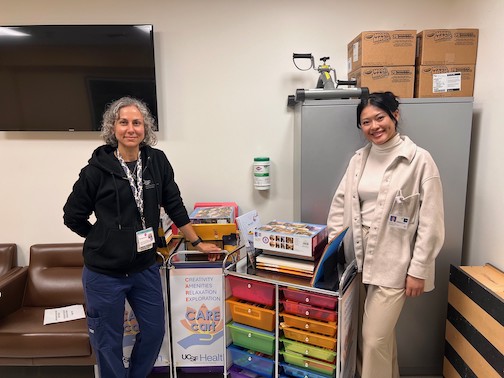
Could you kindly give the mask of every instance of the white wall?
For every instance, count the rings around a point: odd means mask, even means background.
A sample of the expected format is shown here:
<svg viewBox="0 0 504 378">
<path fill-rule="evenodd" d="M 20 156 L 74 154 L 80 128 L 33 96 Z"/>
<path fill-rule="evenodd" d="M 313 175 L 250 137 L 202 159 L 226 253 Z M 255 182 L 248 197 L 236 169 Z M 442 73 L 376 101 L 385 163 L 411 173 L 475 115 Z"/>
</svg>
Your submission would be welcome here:
<svg viewBox="0 0 504 378">
<path fill-rule="evenodd" d="M 293 218 L 293 114 L 286 106 L 287 97 L 298 88 L 314 88 L 316 72 L 299 72 L 292 64 L 292 52 L 311 52 L 317 58 L 328 54 L 341 79 L 346 77 L 346 44 L 362 30 L 476 27 L 481 30 L 475 94 L 475 134 L 473 150 L 465 264 L 482 264 L 489 261 L 504 270 L 504 258 L 500 251 L 504 233 L 498 231 L 503 223 L 501 213 L 504 208 L 502 196 L 503 166 L 497 159 L 503 133 L 498 110 L 502 103 L 498 92 L 504 81 L 498 71 L 504 65 L 499 38 L 504 31 L 501 21 L 504 8 L 502 0 L 489 0 L 477 3 L 467 0 L 407 2 L 401 0 L 359 1 L 359 12 L 349 0 L 320 3 L 296 0 L 192 0 L 176 1 L 160 0 L 134 1 L 90 0 L 79 2 L 48 0 L 0 0 L 0 25 L 42 24 L 153 23 L 155 32 L 160 130 L 158 148 L 165 151 L 176 170 L 176 176 L 188 209 L 197 201 L 236 201 L 242 213 L 256 208 L 264 221 Z M 101 143 L 98 135 L 91 133 L 28 133 L 0 132 L 0 160 L 2 164 L 0 242 L 16 242 L 20 249 L 19 265 L 27 264 L 29 245 L 37 243 L 82 241 L 62 225 L 62 207 L 80 170 L 85 164 L 93 149 Z M 270 156 L 272 163 L 272 188 L 268 193 L 253 190 L 251 169 L 254 156 Z M 51 112 L 58 117 L 58 105 Z"/>
</svg>

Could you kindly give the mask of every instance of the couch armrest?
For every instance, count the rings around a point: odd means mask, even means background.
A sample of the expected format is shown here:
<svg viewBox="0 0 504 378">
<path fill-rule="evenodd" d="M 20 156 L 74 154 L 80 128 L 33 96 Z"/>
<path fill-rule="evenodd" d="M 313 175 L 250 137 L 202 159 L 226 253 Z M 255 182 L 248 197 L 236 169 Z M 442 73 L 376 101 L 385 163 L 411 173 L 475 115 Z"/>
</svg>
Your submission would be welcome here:
<svg viewBox="0 0 504 378">
<path fill-rule="evenodd" d="M 0 277 L 7 273 L 10 269 L 16 265 L 17 255 L 17 245 L 12 243 L 2 243 L 0 246 Z"/>
<path fill-rule="evenodd" d="M 22 305 L 28 274 L 28 267 L 16 267 L 0 278 L 0 319 L 18 310 Z"/>
</svg>

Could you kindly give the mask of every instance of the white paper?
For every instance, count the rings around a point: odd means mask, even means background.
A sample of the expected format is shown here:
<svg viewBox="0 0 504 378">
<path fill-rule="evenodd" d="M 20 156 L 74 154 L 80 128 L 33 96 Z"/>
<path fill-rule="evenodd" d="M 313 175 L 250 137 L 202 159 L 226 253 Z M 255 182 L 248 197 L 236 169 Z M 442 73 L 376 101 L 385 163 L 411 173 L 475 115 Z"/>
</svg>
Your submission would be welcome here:
<svg viewBox="0 0 504 378">
<path fill-rule="evenodd" d="M 246 247 L 252 247 L 254 238 L 254 228 L 261 226 L 260 219 L 257 210 L 252 210 L 236 218 L 236 222 L 237 222 L 241 237 Z"/>
<path fill-rule="evenodd" d="M 85 318 L 85 314 L 84 310 L 83 305 L 72 305 L 64 307 L 50 309 L 46 309 L 44 313 L 44 319 L 43 324 L 45 325 L 49 324 L 69 321 L 79 319 Z"/>
</svg>

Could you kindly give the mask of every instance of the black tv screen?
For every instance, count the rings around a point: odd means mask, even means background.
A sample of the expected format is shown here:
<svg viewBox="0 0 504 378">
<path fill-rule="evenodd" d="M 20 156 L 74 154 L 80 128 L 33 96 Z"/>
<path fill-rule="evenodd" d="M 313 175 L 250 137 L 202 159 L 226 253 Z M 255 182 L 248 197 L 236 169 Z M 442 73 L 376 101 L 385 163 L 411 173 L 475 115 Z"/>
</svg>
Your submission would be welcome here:
<svg viewBox="0 0 504 378">
<path fill-rule="evenodd" d="M 96 131 L 101 129 L 101 118 L 107 104 L 123 96 L 133 96 L 146 102 L 157 121 L 157 107 L 153 31 L 152 25 L 33 25 L 29 26 L 0 26 L 0 131 Z"/>
</svg>

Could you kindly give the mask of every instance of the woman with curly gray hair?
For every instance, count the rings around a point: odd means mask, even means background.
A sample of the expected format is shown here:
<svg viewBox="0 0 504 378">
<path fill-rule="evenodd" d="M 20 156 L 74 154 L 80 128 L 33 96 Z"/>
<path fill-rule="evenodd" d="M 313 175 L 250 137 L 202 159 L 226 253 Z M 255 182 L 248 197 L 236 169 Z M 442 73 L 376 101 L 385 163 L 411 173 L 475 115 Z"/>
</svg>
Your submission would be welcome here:
<svg viewBox="0 0 504 378">
<path fill-rule="evenodd" d="M 219 248 L 209 243 L 203 243 L 193 229 L 176 183 L 172 166 L 163 152 L 152 147 L 157 141 L 154 132 L 155 122 L 147 106 L 140 100 L 129 97 L 123 97 L 109 105 L 103 116 L 102 133 L 105 144 L 95 150 L 87 165 L 82 170 L 64 207 L 64 223 L 73 231 L 85 238 L 83 252 L 84 260 L 83 279 L 89 335 L 96 357 L 101 377 L 148 377 L 159 354 L 164 335 L 165 324 L 163 296 L 158 264 L 156 260 L 157 231 L 160 220 L 160 208 L 163 208 L 188 241 L 201 252 L 219 252 Z M 123 364 L 123 317 L 126 299 L 131 306 L 138 322 L 140 332 L 136 337 L 127 373 Z M 91 224 L 90 217 L 93 212 L 97 221 Z"/>
<path fill-rule="evenodd" d="M 104 113 L 101 126 L 102 126 L 101 136 L 106 144 L 117 147 L 118 143 L 116 138 L 114 129 L 116 120 L 118 119 L 120 109 L 127 106 L 135 106 L 139 111 L 143 117 L 144 121 L 145 136 L 143 141 L 141 141 L 140 146 L 148 145 L 149 146 L 154 146 L 157 142 L 157 138 L 154 132 L 156 128 L 156 122 L 147 106 L 144 102 L 132 97 L 124 97 L 110 104 Z"/>
</svg>

